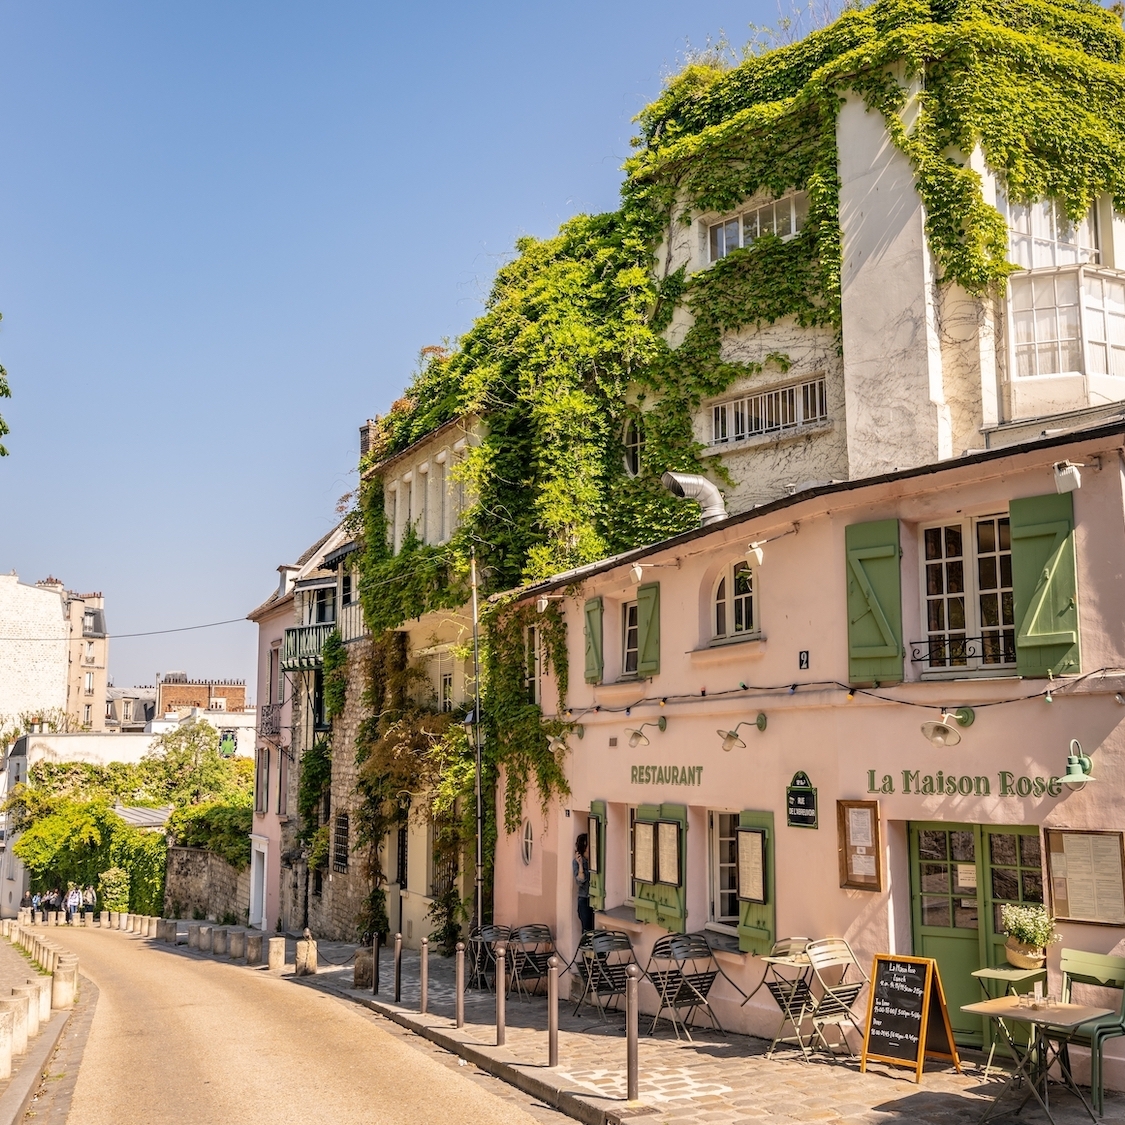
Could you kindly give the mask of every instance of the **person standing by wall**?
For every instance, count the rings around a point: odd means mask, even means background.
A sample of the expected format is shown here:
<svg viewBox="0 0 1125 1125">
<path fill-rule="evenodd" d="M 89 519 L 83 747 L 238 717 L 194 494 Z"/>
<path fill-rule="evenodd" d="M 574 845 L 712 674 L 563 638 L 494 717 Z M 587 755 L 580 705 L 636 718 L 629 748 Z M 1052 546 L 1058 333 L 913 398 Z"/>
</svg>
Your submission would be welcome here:
<svg viewBox="0 0 1125 1125">
<path fill-rule="evenodd" d="M 587 856 L 588 835 L 584 833 L 577 837 L 572 868 L 578 891 L 577 908 L 583 934 L 594 929 L 594 916 L 589 897 L 590 889 L 590 877 L 589 864 Z"/>
<path fill-rule="evenodd" d="M 69 891 L 66 897 L 65 903 L 66 909 L 66 920 L 68 925 L 76 924 L 75 917 L 82 905 L 82 895 L 76 884 Z"/>
</svg>

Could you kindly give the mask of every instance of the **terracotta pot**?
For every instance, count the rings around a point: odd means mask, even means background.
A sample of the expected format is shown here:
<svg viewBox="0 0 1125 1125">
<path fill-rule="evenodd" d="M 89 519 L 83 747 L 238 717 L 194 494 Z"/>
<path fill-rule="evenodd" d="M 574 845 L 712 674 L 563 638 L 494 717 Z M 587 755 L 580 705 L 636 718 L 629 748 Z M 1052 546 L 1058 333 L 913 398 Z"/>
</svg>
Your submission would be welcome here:
<svg viewBox="0 0 1125 1125">
<path fill-rule="evenodd" d="M 1015 967 L 1025 969 L 1034 969 L 1043 967 L 1046 960 L 1046 953 L 1043 948 L 1026 944 L 1009 935 L 1005 944 L 1005 952 L 1008 963 Z"/>
</svg>

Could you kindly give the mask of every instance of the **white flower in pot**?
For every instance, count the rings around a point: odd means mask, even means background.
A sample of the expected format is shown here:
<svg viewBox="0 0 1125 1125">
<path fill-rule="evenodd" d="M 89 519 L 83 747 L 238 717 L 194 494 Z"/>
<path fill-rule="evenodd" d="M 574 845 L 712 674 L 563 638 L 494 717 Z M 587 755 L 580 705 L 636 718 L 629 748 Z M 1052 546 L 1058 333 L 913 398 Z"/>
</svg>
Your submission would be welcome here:
<svg viewBox="0 0 1125 1125">
<path fill-rule="evenodd" d="M 1005 952 L 1008 962 L 1014 966 L 1029 969 L 1042 967 L 1046 959 L 1046 946 L 1062 939 L 1055 929 L 1055 921 L 1042 905 L 1034 904 L 1026 905 L 1002 904 L 1001 909 L 1001 925 L 1007 937 Z"/>
</svg>

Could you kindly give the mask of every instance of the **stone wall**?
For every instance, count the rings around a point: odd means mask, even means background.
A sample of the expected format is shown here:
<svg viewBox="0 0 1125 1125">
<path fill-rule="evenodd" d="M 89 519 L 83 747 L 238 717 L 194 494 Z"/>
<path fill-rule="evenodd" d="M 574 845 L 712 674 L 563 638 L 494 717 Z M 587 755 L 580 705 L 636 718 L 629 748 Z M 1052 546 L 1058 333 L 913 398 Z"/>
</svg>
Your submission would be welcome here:
<svg viewBox="0 0 1125 1125">
<path fill-rule="evenodd" d="M 164 913 L 168 916 L 193 917 L 199 912 L 215 922 L 233 914 L 239 924 L 246 924 L 249 906 L 250 884 L 249 868 L 239 871 L 218 856 L 203 849 L 170 846 L 168 853 L 164 905 Z"/>
</svg>

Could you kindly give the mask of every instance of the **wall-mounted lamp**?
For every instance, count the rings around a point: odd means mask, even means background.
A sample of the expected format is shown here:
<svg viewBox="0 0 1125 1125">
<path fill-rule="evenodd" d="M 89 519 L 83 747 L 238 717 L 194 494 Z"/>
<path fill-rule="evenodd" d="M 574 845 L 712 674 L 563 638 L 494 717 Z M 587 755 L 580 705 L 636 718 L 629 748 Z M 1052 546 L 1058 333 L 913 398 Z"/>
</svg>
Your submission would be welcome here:
<svg viewBox="0 0 1125 1125">
<path fill-rule="evenodd" d="M 1121 693 L 1115 693 L 1115 701 L 1119 704 L 1125 706 L 1125 696 Z"/>
<path fill-rule="evenodd" d="M 542 595 L 537 599 L 536 604 L 537 612 L 541 614 L 546 612 L 551 602 L 564 600 L 562 595 Z"/>
<path fill-rule="evenodd" d="M 657 727 L 661 732 L 665 731 L 667 727 L 667 718 L 661 715 L 657 721 L 643 723 L 638 729 L 627 729 L 626 732 L 629 737 L 629 743 L 630 747 L 635 747 L 639 745 L 648 745 L 650 741 L 648 737 L 643 733 L 645 728 L 649 726 Z"/>
<path fill-rule="evenodd" d="M 553 755 L 558 756 L 567 751 L 567 745 L 564 738 L 557 736 L 548 736 L 547 740 L 548 744 L 548 748 Z"/>
<path fill-rule="evenodd" d="M 1056 492 L 1062 494 L 1072 492 L 1081 488 L 1081 478 L 1080 469 L 1087 466 L 1083 463 L 1076 463 L 1065 460 L 1054 464 L 1054 479 Z"/>
<path fill-rule="evenodd" d="M 1060 780 L 1073 791 L 1080 790 L 1085 784 L 1097 780 L 1091 775 L 1092 763 L 1090 757 L 1084 754 L 1078 740 L 1072 738 L 1069 748 L 1070 752 L 1067 759 L 1067 771 Z"/>
<path fill-rule="evenodd" d="M 650 563 L 643 564 L 637 563 L 631 567 L 631 576 L 635 584 L 640 584 L 643 580 L 645 569 L 670 568 L 674 568 L 679 569 L 680 564 L 678 559 L 675 563 L 666 563 L 662 564 Z"/>
<path fill-rule="evenodd" d="M 766 539 L 753 541 L 748 545 L 746 553 L 748 557 L 753 558 L 757 566 L 762 566 L 764 555 L 763 547 L 767 544 L 789 535 L 793 535 L 799 533 L 799 524 L 795 524 L 792 529 L 775 536 L 770 537 Z"/>
<path fill-rule="evenodd" d="M 728 752 L 737 747 L 745 747 L 745 743 L 737 733 L 742 726 L 754 726 L 760 731 L 764 731 L 767 726 L 767 715 L 761 711 L 753 721 L 748 720 L 739 722 L 734 729 L 726 731 L 720 730 L 715 731 L 722 738 L 722 750 Z"/>
<path fill-rule="evenodd" d="M 956 745 L 962 740 L 957 727 L 968 727 L 975 721 L 975 714 L 971 707 L 962 707 L 950 712 L 943 711 L 940 721 L 924 722 L 921 727 L 922 734 L 936 747 L 943 747 Z"/>
</svg>

